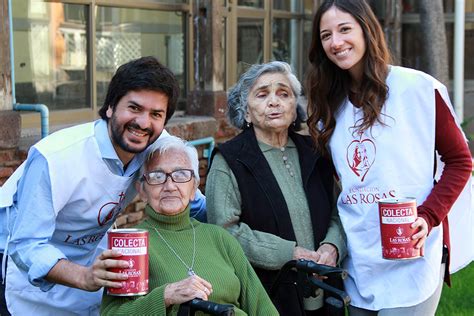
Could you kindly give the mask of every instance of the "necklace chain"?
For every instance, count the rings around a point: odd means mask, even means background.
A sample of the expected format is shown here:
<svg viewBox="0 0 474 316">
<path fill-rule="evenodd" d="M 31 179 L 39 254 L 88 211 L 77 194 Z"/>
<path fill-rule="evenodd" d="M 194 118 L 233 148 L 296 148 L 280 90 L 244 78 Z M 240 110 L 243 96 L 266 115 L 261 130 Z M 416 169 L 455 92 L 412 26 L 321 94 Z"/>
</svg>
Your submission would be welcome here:
<svg viewBox="0 0 474 316">
<path fill-rule="evenodd" d="M 179 260 L 188 270 L 188 276 L 196 275 L 193 269 L 194 267 L 196 251 L 196 245 L 195 228 L 191 220 L 191 222 L 190 222 L 193 232 L 193 253 L 191 266 L 188 266 L 184 261 L 170 245 L 162 235 L 156 228 L 157 227 L 153 227 L 157 234 L 170 250 Z"/>
</svg>

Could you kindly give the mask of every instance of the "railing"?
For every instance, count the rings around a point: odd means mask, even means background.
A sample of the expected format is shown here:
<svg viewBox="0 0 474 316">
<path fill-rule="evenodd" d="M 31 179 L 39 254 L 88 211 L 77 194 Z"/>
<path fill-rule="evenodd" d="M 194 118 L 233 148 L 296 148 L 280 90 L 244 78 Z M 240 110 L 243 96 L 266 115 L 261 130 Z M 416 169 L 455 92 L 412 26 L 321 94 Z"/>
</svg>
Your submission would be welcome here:
<svg viewBox="0 0 474 316">
<path fill-rule="evenodd" d="M 213 137 L 205 137 L 207 138 L 202 138 L 194 140 L 189 141 L 189 143 L 195 147 L 208 144 L 207 148 L 203 150 L 203 157 L 208 159 L 208 168 L 210 165 L 212 152 L 214 149 L 215 145 L 215 141 Z"/>
<path fill-rule="evenodd" d="M 49 133 L 49 110 L 47 106 L 43 104 L 20 104 L 16 103 L 13 105 L 13 109 L 17 111 L 33 111 L 38 112 L 40 113 L 41 121 L 41 138 L 45 138 Z"/>
</svg>

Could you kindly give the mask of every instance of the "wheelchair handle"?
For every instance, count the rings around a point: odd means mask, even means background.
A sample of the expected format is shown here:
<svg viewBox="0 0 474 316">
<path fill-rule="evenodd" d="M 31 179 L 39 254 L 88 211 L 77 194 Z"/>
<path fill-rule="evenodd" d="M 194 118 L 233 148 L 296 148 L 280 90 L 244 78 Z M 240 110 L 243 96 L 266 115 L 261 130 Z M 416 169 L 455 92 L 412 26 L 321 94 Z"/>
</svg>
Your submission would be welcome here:
<svg viewBox="0 0 474 316">
<path fill-rule="evenodd" d="M 329 285 L 313 277 L 309 279 L 311 283 L 318 288 L 320 288 L 337 297 L 338 298 L 334 298 L 343 306 L 345 306 L 349 305 L 350 301 L 350 297 L 348 296 L 346 292 Z M 334 306 L 335 306 L 339 305 L 333 299 L 326 303 L 328 303 Z"/>
<path fill-rule="evenodd" d="M 326 265 L 315 263 L 314 261 L 302 259 L 294 260 L 288 262 L 297 269 L 305 272 L 318 274 L 319 276 L 323 276 L 334 275 L 341 278 L 343 281 L 347 276 L 347 272 L 343 269 Z M 293 264 L 292 261 L 296 261 Z"/>
<path fill-rule="evenodd" d="M 279 283 L 283 276 L 287 274 L 289 270 L 295 268 L 298 274 L 298 279 L 303 283 L 299 285 L 305 288 L 305 284 L 309 285 L 310 284 L 317 288 L 321 288 L 336 297 L 327 299 L 325 302 L 337 308 L 342 308 L 350 303 L 350 297 L 343 291 L 327 284 L 312 276 L 312 274 L 316 274 L 320 276 L 337 277 L 344 279 L 347 277 L 347 272 L 343 269 L 321 264 L 318 264 L 312 261 L 303 259 L 299 259 L 297 260 L 291 260 L 284 264 L 277 276 L 269 291 L 270 297 L 274 297 Z"/>
<path fill-rule="evenodd" d="M 235 315 L 234 306 L 229 304 L 220 304 L 209 301 L 205 301 L 198 298 L 196 298 L 181 304 L 180 309 L 181 310 L 185 308 L 190 310 L 189 315 L 193 315 L 197 311 L 201 311 L 207 313 L 211 315 L 234 316 Z"/>
</svg>

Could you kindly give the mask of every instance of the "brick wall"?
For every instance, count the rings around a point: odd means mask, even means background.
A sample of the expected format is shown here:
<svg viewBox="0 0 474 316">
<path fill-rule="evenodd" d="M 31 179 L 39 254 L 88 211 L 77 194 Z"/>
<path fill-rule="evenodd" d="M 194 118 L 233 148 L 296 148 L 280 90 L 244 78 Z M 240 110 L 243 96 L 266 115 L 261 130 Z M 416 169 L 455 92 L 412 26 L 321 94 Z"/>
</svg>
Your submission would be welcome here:
<svg viewBox="0 0 474 316">
<path fill-rule="evenodd" d="M 22 151 L 17 148 L 11 149 L 0 149 L 0 186 L 2 186 L 10 176 L 20 165 L 26 158 L 26 152 Z"/>
<path fill-rule="evenodd" d="M 18 149 L 20 134 L 21 118 L 18 112 L 9 110 L 3 111 L 0 110 L 0 187 L 7 179 L 26 158 L 26 154 Z"/>
</svg>

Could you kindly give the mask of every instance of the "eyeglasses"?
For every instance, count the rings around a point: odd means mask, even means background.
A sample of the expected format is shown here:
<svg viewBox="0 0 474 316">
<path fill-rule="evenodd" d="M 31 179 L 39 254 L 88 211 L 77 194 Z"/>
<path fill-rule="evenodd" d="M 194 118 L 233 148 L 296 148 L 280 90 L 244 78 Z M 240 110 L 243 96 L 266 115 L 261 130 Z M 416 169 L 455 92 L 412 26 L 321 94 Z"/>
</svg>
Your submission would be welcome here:
<svg viewBox="0 0 474 316">
<path fill-rule="evenodd" d="M 194 176 L 193 170 L 189 169 L 179 169 L 168 173 L 161 171 L 157 171 L 159 170 L 149 172 L 144 174 L 143 177 L 149 185 L 157 185 L 164 184 L 167 180 L 169 176 L 174 183 L 185 183 L 190 181 Z"/>
</svg>

